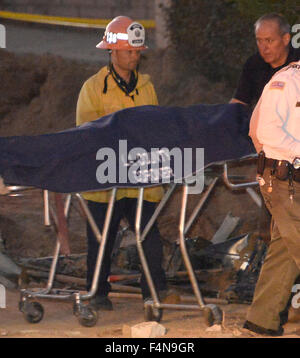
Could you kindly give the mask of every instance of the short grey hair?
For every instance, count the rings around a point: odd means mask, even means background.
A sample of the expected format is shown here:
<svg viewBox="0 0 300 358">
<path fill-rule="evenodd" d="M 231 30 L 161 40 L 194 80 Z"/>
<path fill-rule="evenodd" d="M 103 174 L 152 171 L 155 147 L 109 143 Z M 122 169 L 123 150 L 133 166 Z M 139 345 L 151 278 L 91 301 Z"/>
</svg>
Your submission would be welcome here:
<svg viewBox="0 0 300 358">
<path fill-rule="evenodd" d="M 287 33 L 290 33 L 291 28 L 289 23 L 287 21 L 282 15 L 275 13 L 270 13 L 262 16 L 255 22 L 254 27 L 255 32 L 261 24 L 262 22 L 267 21 L 273 21 L 277 23 L 278 25 L 279 31 L 282 36 Z"/>
</svg>

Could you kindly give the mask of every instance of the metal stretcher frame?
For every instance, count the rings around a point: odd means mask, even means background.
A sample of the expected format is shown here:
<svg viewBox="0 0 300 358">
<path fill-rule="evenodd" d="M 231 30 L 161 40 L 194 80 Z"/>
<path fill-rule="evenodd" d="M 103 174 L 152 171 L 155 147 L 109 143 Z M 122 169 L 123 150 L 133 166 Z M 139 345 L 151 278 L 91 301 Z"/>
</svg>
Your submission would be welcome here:
<svg viewBox="0 0 300 358">
<path fill-rule="evenodd" d="M 186 217 L 189 189 L 189 185 L 185 181 L 182 185 L 182 198 L 180 211 L 179 230 L 179 243 L 182 256 L 193 289 L 197 304 L 169 304 L 160 302 L 159 297 L 154 285 L 142 245 L 144 239 L 168 201 L 178 184 L 171 183 L 167 191 L 157 207 L 153 215 L 144 228 L 143 232 L 141 232 L 141 223 L 143 203 L 144 187 L 138 188 L 139 194 L 137 202 L 137 206 L 135 227 L 136 241 L 138 252 L 140 259 L 150 291 L 152 299 L 144 302 L 145 319 L 149 321 L 152 320 L 159 322 L 161 319 L 163 309 L 188 310 L 198 310 L 203 311 L 205 322 L 208 326 L 215 324 L 221 324 L 223 317 L 222 312 L 219 307 L 214 304 L 206 304 L 201 294 L 193 268 L 191 264 L 186 246 L 186 234 L 194 222 L 207 199 L 218 181 L 218 177 L 215 177 L 208 186 L 205 192 L 201 195 L 198 203 L 188 219 Z M 73 312 L 78 317 L 79 323 L 85 326 L 94 326 L 98 319 L 97 312 L 88 305 L 83 304 L 82 302 L 90 299 L 95 295 L 101 270 L 108 234 L 116 196 L 117 188 L 112 188 L 104 225 L 104 226 L 101 234 L 83 197 L 78 193 L 75 194 L 99 243 L 99 249 L 91 288 L 89 292 L 83 294 L 78 291 L 53 288 L 55 273 L 59 257 L 61 245 L 58 239 L 55 248 L 46 288 L 35 291 L 21 288 L 19 308 L 24 315 L 26 320 L 32 323 L 38 323 L 43 317 L 44 311 L 42 305 L 37 301 L 32 302 L 27 299 L 42 299 L 73 300 Z M 232 191 L 257 185 L 257 182 L 248 182 L 237 184 L 233 184 L 228 180 L 227 165 L 225 162 L 224 166 L 223 177 L 224 182 Z M 48 214 L 50 210 L 48 198 L 48 192 L 44 190 L 45 216 L 45 224 L 49 224 L 50 220 Z M 71 200 L 71 194 L 68 194 L 65 204 L 65 215 L 67 218 Z M 26 190 L 26 187 L 7 187 L 13 191 L 19 191 Z"/>
<path fill-rule="evenodd" d="M 154 286 L 142 248 L 142 241 L 145 237 L 147 233 L 146 228 L 141 235 L 140 226 L 142 212 L 143 188 L 139 189 L 138 208 L 136 218 L 136 233 L 137 245 L 142 264 L 150 290 L 152 298 L 153 299 L 145 302 L 145 318 L 148 320 L 160 320 L 163 309 L 188 310 L 203 310 L 207 325 L 212 325 L 213 323 L 220 324 L 222 320 L 222 314 L 218 307 L 213 304 L 206 305 L 203 299 L 190 261 L 185 242 L 186 242 L 185 236 L 191 226 L 197 217 L 198 214 L 216 183 L 219 178 L 215 178 L 201 197 L 197 205 L 194 209 L 188 221 L 186 221 L 186 213 L 188 197 L 188 183 L 183 184 L 181 208 L 180 212 L 179 235 L 180 250 L 184 261 L 195 296 L 197 301 L 197 305 L 173 304 L 161 303 Z M 157 208 L 158 214 L 166 203 L 164 202 L 161 206 Z M 169 190 L 173 191 L 175 187 L 175 183 Z"/>
</svg>

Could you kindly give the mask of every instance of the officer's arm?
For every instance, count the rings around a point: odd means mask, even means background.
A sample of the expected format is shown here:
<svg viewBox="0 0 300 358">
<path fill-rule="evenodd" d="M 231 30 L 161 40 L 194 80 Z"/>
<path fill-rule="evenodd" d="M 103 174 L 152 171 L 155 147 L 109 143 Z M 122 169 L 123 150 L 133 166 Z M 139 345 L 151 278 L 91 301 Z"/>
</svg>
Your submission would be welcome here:
<svg viewBox="0 0 300 358">
<path fill-rule="evenodd" d="M 257 131 L 259 116 L 260 111 L 261 99 L 260 99 L 253 111 L 250 122 L 249 127 L 249 135 L 251 138 L 257 152 L 258 153 L 260 153 L 262 151 L 263 147 L 262 143 L 260 143 L 257 137 Z"/>
<path fill-rule="evenodd" d="M 244 105 L 248 105 L 248 104 L 235 98 L 233 98 L 228 102 L 231 103 L 239 103 Z"/>
<path fill-rule="evenodd" d="M 238 84 L 232 99 L 228 102 L 231 103 L 240 103 L 244 105 L 250 105 L 253 99 L 253 76 L 250 59 L 249 58 L 245 64 L 244 64 L 239 80 Z"/>
<path fill-rule="evenodd" d="M 290 78 L 280 78 L 279 79 L 271 80 L 264 90 L 261 99 L 261 103 L 259 108 L 257 130 L 257 137 L 260 142 L 274 148 L 278 149 L 287 155 L 291 161 L 300 154 L 300 125 L 293 116 L 295 115 L 294 108 L 297 100 L 295 84 Z"/>
</svg>

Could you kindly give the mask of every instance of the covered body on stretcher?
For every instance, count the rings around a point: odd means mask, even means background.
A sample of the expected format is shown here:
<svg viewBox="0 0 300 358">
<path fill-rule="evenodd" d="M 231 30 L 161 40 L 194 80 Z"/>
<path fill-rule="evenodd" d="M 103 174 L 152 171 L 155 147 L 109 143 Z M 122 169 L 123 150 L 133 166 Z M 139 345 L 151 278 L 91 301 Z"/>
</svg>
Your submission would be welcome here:
<svg viewBox="0 0 300 358">
<path fill-rule="evenodd" d="M 186 107 L 174 107 L 142 106 L 122 110 L 83 125 L 57 133 L 31 136 L 0 137 L 0 175 L 7 184 L 31 186 L 57 192 L 66 193 L 108 189 L 114 187 L 135 187 L 157 185 L 163 181 L 162 175 L 154 183 L 150 176 L 148 181 L 130 180 L 130 171 L 137 163 L 138 153 L 142 148 L 142 153 L 148 153 L 165 148 L 171 152 L 174 148 L 182 154 L 182 159 L 189 149 L 192 153 L 192 164 L 184 166 L 185 170 L 176 171 L 174 160 L 170 160 L 170 182 L 181 179 L 180 176 L 188 176 L 201 169 L 196 162 L 196 149 L 204 149 L 203 167 L 217 162 L 243 158 L 256 152 L 248 135 L 249 115 L 241 104 L 221 104 L 219 105 L 197 105 Z M 110 153 L 116 157 L 116 165 L 115 172 L 111 172 L 112 180 L 101 180 L 101 164 L 105 164 Z M 137 157 L 132 159 L 128 158 L 128 153 L 134 153 Z M 144 159 L 140 156 L 140 163 Z"/>
<path fill-rule="evenodd" d="M 164 183 L 185 183 L 184 188 L 181 215 L 179 227 L 182 253 L 199 306 L 191 306 L 160 304 L 150 275 L 146 274 L 153 301 L 147 304 L 146 311 L 153 318 L 160 319 L 161 315 L 154 312 L 163 308 L 204 309 L 211 317 L 211 312 L 215 313 L 215 309 L 204 304 L 184 245 L 186 204 L 188 191 L 186 183 L 187 179 L 212 164 L 252 156 L 256 152 L 248 136 L 249 115 L 241 104 L 226 104 L 224 105 L 196 105 L 188 107 L 176 107 L 142 106 L 122 110 L 75 128 L 56 133 L 36 136 L 0 137 L 0 176 L 5 180 L 0 182 L 0 193 L 5 194 L 8 190 L 5 184 L 36 187 L 59 193 L 72 193 L 97 190 L 113 189 L 107 216 L 107 226 L 109 223 L 117 189 L 121 187 L 138 187 L 139 191 L 136 224 L 136 236 L 140 257 L 144 271 L 149 270 L 140 244 L 174 189 L 172 185 L 166 195 L 166 199 L 159 204 L 152 221 L 145 229 L 143 233 L 139 232 L 142 212 L 143 188 Z M 94 314 L 81 305 L 81 299 L 88 299 L 93 296 L 103 254 L 101 247 L 107 233 L 97 233 L 100 242 L 99 257 L 91 291 L 86 295 L 52 294 L 51 298 L 66 298 L 72 296 L 76 304 L 76 311 L 83 325 L 95 324 Z M 27 301 L 28 297 L 50 297 L 56 265 L 61 246 L 58 240 L 47 289 L 37 293 L 23 291 L 20 308 L 27 317 L 31 317 L 41 312 L 37 305 L 31 307 Z M 162 156 L 156 163 L 151 158 L 152 152 Z M 59 200 L 56 203 L 57 211 L 63 209 Z M 80 195 L 76 193 L 85 209 L 86 207 Z M 202 149 L 202 156 L 197 157 L 198 149 Z M 167 176 L 162 168 L 167 163 Z M 86 209 L 86 214 L 89 220 L 93 221 Z M 156 170 L 153 176 L 153 163 Z M 144 170 L 148 175 L 141 175 Z M 132 175 L 134 167 L 136 175 Z"/>
</svg>

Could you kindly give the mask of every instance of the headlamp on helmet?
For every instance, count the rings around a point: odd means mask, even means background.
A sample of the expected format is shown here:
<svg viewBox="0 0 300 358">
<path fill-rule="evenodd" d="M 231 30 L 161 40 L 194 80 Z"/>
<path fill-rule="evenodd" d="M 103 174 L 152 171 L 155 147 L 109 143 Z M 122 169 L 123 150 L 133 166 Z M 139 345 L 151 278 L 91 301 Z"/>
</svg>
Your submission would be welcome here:
<svg viewBox="0 0 300 358">
<path fill-rule="evenodd" d="M 147 48 L 144 44 L 145 40 L 145 31 L 144 27 L 140 23 L 136 22 L 129 18 L 125 16 L 118 16 L 110 22 L 107 26 L 102 40 L 96 47 L 102 49 L 107 49 L 111 50 L 115 49 L 124 50 L 143 50 Z"/>
</svg>

